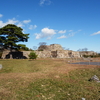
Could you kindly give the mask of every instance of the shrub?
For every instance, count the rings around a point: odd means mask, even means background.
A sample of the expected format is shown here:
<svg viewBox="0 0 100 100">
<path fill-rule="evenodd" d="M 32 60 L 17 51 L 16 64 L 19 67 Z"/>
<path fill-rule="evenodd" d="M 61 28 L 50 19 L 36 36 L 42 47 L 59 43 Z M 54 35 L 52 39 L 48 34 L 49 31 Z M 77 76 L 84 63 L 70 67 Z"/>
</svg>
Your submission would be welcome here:
<svg viewBox="0 0 100 100">
<path fill-rule="evenodd" d="M 98 55 L 83 55 L 83 57 L 88 58 L 89 57 L 93 58 L 100 57 L 100 54 L 96 54 Z"/>
<path fill-rule="evenodd" d="M 29 59 L 36 59 L 37 57 L 36 53 L 34 52 L 30 52 L 29 57 Z"/>
<path fill-rule="evenodd" d="M 90 56 L 87 55 L 83 55 L 84 58 L 88 58 Z"/>
</svg>

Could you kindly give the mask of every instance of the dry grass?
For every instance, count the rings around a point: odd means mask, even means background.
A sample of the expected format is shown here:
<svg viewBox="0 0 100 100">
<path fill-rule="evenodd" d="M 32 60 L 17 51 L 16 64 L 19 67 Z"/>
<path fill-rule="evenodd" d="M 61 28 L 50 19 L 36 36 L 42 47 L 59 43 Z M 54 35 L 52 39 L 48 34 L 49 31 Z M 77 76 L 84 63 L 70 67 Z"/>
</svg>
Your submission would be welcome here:
<svg viewBox="0 0 100 100">
<path fill-rule="evenodd" d="M 77 69 L 81 70 L 84 69 L 89 69 L 94 70 L 94 68 L 99 68 L 99 66 L 89 65 L 80 65 L 68 64 L 67 60 L 63 59 L 39 59 L 31 61 L 26 59 L 27 60 L 22 60 L 16 59 L 18 60 L 13 59 L 15 60 L 0 60 L 0 64 L 4 65 L 2 70 L 0 70 L 0 100 L 29 100 L 29 97 L 27 97 L 27 93 L 29 93 L 28 96 L 32 96 L 37 95 L 36 98 L 31 98 L 31 100 L 67 100 L 65 99 L 57 99 L 56 98 L 52 99 L 42 99 L 45 97 L 41 97 L 39 93 L 37 93 L 37 91 L 34 92 L 37 94 L 29 94 L 32 92 L 31 87 L 30 89 L 30 84 L 35 85 L 34 88 L 36 88 L 35 90 L 38 90 L 38 85 L 47 83 L 48 84 L 50 85 L 51 83 L 54 85 L 55 86 L 56 83 L 52 83 L 53 82 L 56 80 L 57 80 L 57 85 L 59 88 L 60 84 L 62 87 L 65 83 L 66 82 L 63 80 L 66 80 L 64 76 L 70 77 L 70 73 L 68 73 Z M 77 82 L 76 78 L 75 80 L 68 78 L 67 82 L 76 84 Z M 93 86 L 86 86 L 87 89 L 90 90 L 94 88 Z M 54 95 L 45 95 L 49 98 L 51 96 L 51 98 L 55 97 L 54 96 Z M 61 93 L 61 98 L 62 98 L 63 94 L 66 95 L 65 94 L 65 88 L 63 91 L 62 95 Z M 53 88 L 54 88 L 54 94 L 56 94 L 56 87 L 50 87 Z M 25 95 L 24 94 L 25 89 L 29 89 L 28 88 L 31 90 L 27 90 L 27 91 Z M 42 83 L 43 79 L 44 80 L 45 83 Z M 60 81 L 64 82 L 64 83 L 59 83 Z M 44 94 L 48 92 L 46 92 L 42 91 Z M 21 91 L 22 95 L 19 94 Z M 45 87 L 48 88 L 48 86 Z M 63 97 L 66 98 L 66 96 Z M 70 99 L 68 99 L 68 100 L 72 100 Z M 25 97 L 20 97 L 23 96 Z M 39 99 L 40 96 L 41 98 Z M 44 86 L 43 84 L 42 86 Z M 76 98 L 75 100 L 77 100 Z M 52 80 L 54 81 L 51 81 Z M 66 89 L 66 86 L 65 87 Z"/>
<path fill-rule="evenodd" d="M 0 70 L 1 75 L 0 73 L 0 80 L 17 79 L 21 79 L 30 80 L 42 78 L 47 77 L 47 78 L 50 77 L 56 77 L 62 74 L 68 74 L 68 72 L 69 72 L 76 69 L 82 69 L 86 68 L 87 69 L 92 68 L 96 68 L 100 67 L 100 66 L 92 65 L 82 65 L 68 64 L 67 61 L 66 63 L 64 59 L 40 59 L 31 61 L 27 60 L 0 60 L 0 62 L 3 66 L 3 68 L 4 69 Z"/>
</svg>

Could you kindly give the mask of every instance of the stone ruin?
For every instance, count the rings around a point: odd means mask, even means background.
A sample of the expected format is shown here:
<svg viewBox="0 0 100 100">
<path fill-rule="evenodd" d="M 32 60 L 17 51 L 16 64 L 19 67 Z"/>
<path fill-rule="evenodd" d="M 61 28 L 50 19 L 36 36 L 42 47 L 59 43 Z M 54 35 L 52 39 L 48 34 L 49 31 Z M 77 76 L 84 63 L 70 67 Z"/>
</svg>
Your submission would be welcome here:
<svg viewBox="0 0 100 100">
<path fill-rule="evenodd" d="M 41 57 L 45 58 L 49 57 L 47 58 L 65 58 L 76 57 L 80 57 L 80 56 L 79 52 L 68 50 L 64 50 L 61 45 L 57 44 L 52 44 L 50 45 L 44 45 L 43 47 L 43 45 L 38 48 L 38 51 L 35 51 L 38 56 L 38 57 L 42 58 Z"/>
<path fill-rule="evenodd" d="M 62 46 L 58 44 L 52 44 L 50 45 L 41 45 L 38 49 L 38 51 L 42 51 L 40 50 L 45 51 L 52 51 L 63 50 Z"/>
<path fill-rule="evenodd" d="M 53 44 L 49 45 L 42 45 L 37 48 L 39 49 L 34 51 L 38 56 L 38 58 L 78 58 L 83 57 L 81 56 L 85 53 L 80 53 L 79 51 L 65 50 L 63 49 L 61 45 L 57 44 Z M 5 50 L 4 52 L 3 50 L 2 58 L 5 59 L 5 58 L 9 59 L 10 53 L 11 55 L 12 53 L 12 58 L 17 59 L 25 59 L 29 58 L 28 55 L 29 55 L 31 51 L 23 51 L 19 52 L 21 51 L 18 52 L 14 51 L 11 53 L 10 52 L 9 50 Z"/>
<path fill-rule="evenodd" d="M 80 55 L 78 51 L 66 50 L 63 49 L 61 45 L 57 44 L 53 44 L 49 45 L 42 45 L 38 48 L 39 49 L 34 51 L 38 56 L 38 58 L 67 58 L 76 57 L 80 57 Z M 29 55 L 31 51 L 28 51 L 16 52 L 15 51 L 11 54 L 13 54 L 13 58 L 17 59 L 15 58 L 19 59 L 24 58 L 22 59 L 29 58 L 28 55 Z M 5 59 L 5 58 L 9 58 L 9 56 L 10 52 L 8 51 L 4 51 L 2 55 L 2 58 Z"/>
</svg>

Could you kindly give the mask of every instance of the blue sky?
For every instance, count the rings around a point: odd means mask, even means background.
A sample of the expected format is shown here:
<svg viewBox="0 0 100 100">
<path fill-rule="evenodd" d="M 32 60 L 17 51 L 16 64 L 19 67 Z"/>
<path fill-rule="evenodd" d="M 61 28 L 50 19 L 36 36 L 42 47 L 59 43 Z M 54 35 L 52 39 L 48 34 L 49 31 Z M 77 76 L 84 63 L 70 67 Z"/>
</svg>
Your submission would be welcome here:
<svg viewBox="0 0 100 100">
<path fill-rule="evenodd" d="M 24 31 L 22 32 L 26 33 L 30 33 L 28 42 L 26 42 L 22 43 L 27 45 L 26 46 L 33 49 L 34 45 L 38 47 L 39 42 L 45 42 L 48 44 L 46 45 L 54 44 L 58 44 L 62 45 L 62 47 L 68 48 L 71 50 L 77 51 L 79 49 L 88 48 L 89 51 L 94 50 L 92 51 L 100 52 L 100 45 L 99 47 L 100 39 L 100 0 L 0 0 L 0 28 L 8 24 L 14 24 L 18 26 L 23 28 Z"/>
</svg>

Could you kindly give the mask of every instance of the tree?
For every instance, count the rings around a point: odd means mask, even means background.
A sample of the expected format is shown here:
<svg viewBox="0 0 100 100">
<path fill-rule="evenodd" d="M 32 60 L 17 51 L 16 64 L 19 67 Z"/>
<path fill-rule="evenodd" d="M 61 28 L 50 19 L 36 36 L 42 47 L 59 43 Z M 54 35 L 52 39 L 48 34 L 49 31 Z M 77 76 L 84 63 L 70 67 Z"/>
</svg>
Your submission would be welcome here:
<svg viewBox="0 0 100 100">
<path fill-rule="evenodd" d="M 83 51 L 85 52 L 89 49 L 87 48 L 83 48 L 81 49 L 76 50 L 79 51 Z"/>
<path fill-rule="evenodd" d="M 39 45 L 38 49 L 39 51 L 48 50 L 48 48 L 46 44 L 48 43 L 45 42 L 40 42 Z"/>
<path fill-rule="evenodd" d="M 29 48 L 25 46 L 27 45 L 22 44 L 18 44 L 18 50 L 20 50 L 24 51 L 22 50 L 29 51 Z"/>
<path fill-rule="evenodd" d="M 81 50 L 86 52 L 88 49 L 89 48 L 84 48 Z"/>
<path fill-rule="evenodd" d="M 23 29 L 13 24 L 9 24 L 1 28 L 0 29 L 0 43 L 3 44 L 3 48 L 8 49 L 9 47 L 11 53 L 12 51 L 12 49 L 17 49 L 18 47 L 19 46 L 15 43 L 20 42 L 27 42 L 29 37 L 27 36 L 30 34 L 25 34 L 21 31 L 23 31 Z"/>
<path fill-rule="evenodd" d="M 48 44 L 45 42 L 41 42 L 40 41 L 39 46 Z"/>
</svg>

